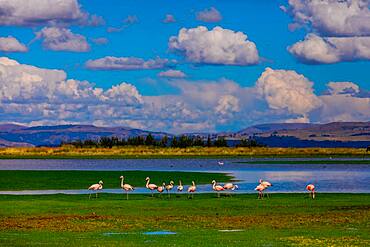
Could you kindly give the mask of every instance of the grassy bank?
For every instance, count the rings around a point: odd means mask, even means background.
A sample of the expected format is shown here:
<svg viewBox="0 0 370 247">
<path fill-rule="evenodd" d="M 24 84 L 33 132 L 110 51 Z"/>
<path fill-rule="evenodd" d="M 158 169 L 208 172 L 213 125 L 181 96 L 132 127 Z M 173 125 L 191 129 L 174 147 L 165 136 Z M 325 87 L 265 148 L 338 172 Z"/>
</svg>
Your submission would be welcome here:
<svg viewBox="0 0 370 247">
<path fill-rule="evenodd" d="M 213 194 L 196 195 L 191 201 L 184 196 L 168 199 L 151 198 L 146 195 L 131 195 L 129 202 L 124 200 L 122 195 L 102 194 L 100 198 L 88 200 L 86 195 L 7 196 L 0 196 L 0 244 L 4 246 L 25 245 L 41 245 L 62 246 L 67 244 L 73 246 L 200 246 L 370 246 L 370 194 L 318 194 L 316 200 L 312 200 L 301 194 L 274 194 L 271 199 L 257 200 L 255 195 L 237 195 L 231 198 L 224 197 L 218 198 Z M 161 230 L 174 231 L 176 235 L 145 235 L 144 232 Z M 223 232 L 218 230 L 237 230 L 234 232 Z"/>
<path fill-rule="evenodd" d="M 177 184 L 179 179 L 183 180 L 183 184 L 191 184 L 192 179 L 198 184 L 208 184 L 214 179 L 221 182 L 231 181 L 229 180 L 233 178 L 225 174 L 219 173 L 185 172 L 150 171 L 127 171 L 123 172 L 119 171 L 38 171 L 34 170 L 30 171 L 16 170 L 0 170 L 0 175 L 1 179 L 0 186 L 0 190 L 28 190 L 63 189 L 85 189 L 92 184 L 96 183 L 100 180 L 104 180 L 104 188 L 109 189 L 120 188 L 120 181 L 119 177 L 122 175 L 125 176 L 125 182 L 130 184 L 135 187 L 145 187 L 145 179 L 148 175 L 153 183 L 160 184 L 163 182 L 169 183 L 171 179 Z"/>
<path fill-rule="evenodd" d="M 227 158 L 250 157 L 370 157 L 370 152 L 366 152 L 366 149 L 344 148 L 274 148 L 258 147 L 250 148 L 244 147 L 236 148 L 214 147 L 171 148 L 151 147 L 146 146 L 134 147 L 127 146 L 123 147 L 103 148 L 77 148 L 70 146 L 65 146 L 61 147 L 49 148 L 44 147 L 34 148 L 0 148 L 0 159 L 110 159 L 155 158 Z"/>
</svg>

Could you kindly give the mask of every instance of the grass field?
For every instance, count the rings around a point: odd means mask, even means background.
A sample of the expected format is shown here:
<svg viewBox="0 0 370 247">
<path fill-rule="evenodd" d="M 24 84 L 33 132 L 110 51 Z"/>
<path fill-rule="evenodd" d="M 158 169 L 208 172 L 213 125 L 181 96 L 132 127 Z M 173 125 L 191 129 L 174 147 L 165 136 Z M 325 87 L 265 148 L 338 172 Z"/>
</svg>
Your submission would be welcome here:
<svg viewBox="0 0 370 247">
<path fill-rule="evenodd" d="M 152 198 L 148 195 L 131 195 L 129 202 L 121 194 L 101 194 L 101 198 L 88 200 L 87 195 L 63 195 L 28 196 L 0 196 L 0 245 L 5 246 L 37 246 L 41 245 L 56 246 L 210 246 L 370 246 L 370 194 L 318 194 L 316 199 L 312 200 L 302 194 L 274 194 L 270 199 L 258 200 L 255 195 L 245 194 L 218 198 L 213 194 L 196 194 L 193 199 L 187 199 L 185 195 L 168 199 Z M 149 231 L 165 231 L 175 231 L 175 235 L 144 235 Z"/>
<path fill-rule="evenodd" d="M 126 147 L 100 148 L 77 148 L 70 146 L 50 148 L 52 147 L 25 148 L 0 148 L 0 159 L 117 159 L 140 158 L 219 158 L 259 157 L 370 157 L 370 152 L 366 152 L 366 149 L 346 148 L 277 148 L 257 147 L 253 148 L 243 147 L 238 148 L 212 147 L 169 148 L 153 147 L 144 146 L 136 147 L 124 146 Z"/>
<path fill-rule="evenodd" d="M 0 175 L 1 179 L 0 186 L 0 190 L 23 190 L 68 189 L 85 189 L 90 185 L 96 183 L 100 180 L 104 180 L 104 188 L 109 189 L 120 188 L 120 181 L 119 177 L 124 174 L 125 178 L 125 182 L 130 184 L 135 187 L 144 187 L 146 182 L 145 179 L 147 176 L 151 177 L 151 183 L 160 184 L 165 181 L 167 185 L 171 179 L 177 184 L 180 178 L 184 184 L 191 184 L 192 179 L 198 184 L 210 184 L 213 179 L 222 182 L 230 181 L 232 177 L 228 175 L 221 173 L 183 172 L 153 171 L 127 171 L 123 172 L 119 171 L 38 171 L 34 170 L 30 171 L 24 170 L 0 170 Z"/>
</svg>

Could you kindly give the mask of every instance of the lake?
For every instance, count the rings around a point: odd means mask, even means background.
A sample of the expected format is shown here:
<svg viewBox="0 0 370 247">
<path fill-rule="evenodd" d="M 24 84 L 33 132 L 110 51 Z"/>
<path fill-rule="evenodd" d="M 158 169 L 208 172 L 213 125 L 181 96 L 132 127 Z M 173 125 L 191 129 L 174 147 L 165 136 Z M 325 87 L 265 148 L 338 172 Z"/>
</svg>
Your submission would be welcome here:
<svg viewBox="0 0 370 247">
<path fill-rule="evenodd" d="M 230 173 L 238 181 L 239 189 L 236 193 L 255 193 L 254 189 L 260 179 L 266 180 L 270 181 L 273 185 L 268 191 L 273 192 L 305 192 L 305 186 L 309 183 L 315 183 L 318 192 L 353 193 L 370 193 L 370 165 L 366 164 L 269 164 L 244 164 L 236 162 L 249 161 L 252 159 L 223 159 L 224 165 L 219 165 L 217 159 L 145 159 L 105 160 L 34 160 L 36 159 L 24 160 L 21 159 L 17 160 L 0 160 L 0 170 L 108 170 L 115 170 L 124 172 L 126 170 L 181 171 L 216 172 Z M 63 193 L 72 194 L 89 193 L 85 190 L 67 190 L 63 191 L 24 191 L 18 192 L 2 191 L 1 194 L 46 194 Z M 198 185 L 198 192 L 208 192 L 212 191 L 211 185 Z M 104 192 L 113 193 L 122 193 L 122 189 L 105 189 Z M 136 193 L 147 193 L 148 191 L 144 188 L 137 188 Z M 315 160 L 313 159 L 293 159 L 296 160 Z M 334 159 L 339 161 L 347 159 Z"/>
</svg>

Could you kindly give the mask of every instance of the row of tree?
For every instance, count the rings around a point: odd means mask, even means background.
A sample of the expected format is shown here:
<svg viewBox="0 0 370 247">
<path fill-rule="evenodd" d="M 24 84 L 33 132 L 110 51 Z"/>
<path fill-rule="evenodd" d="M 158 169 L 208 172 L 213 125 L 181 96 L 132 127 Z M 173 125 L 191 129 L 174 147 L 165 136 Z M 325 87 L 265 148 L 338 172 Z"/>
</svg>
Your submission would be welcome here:
<svg viewBox="0 0 370 247">
<path fill-rule="evenodd" d="M 217 138 L 216 140 L 212 140 L 210 136 L 205 140 L 199 136 L 190 136 L 182 135 L 178 137 L 172 137 L 164 136 L 160 139 L 156 139 L 150 134 L 146 136 L 139 136 L 126 138 L 110 137 L 102 137 L 96 140 L 78 140 L 70 142 L 65 142 L 61 145 L 68 144 L 81 148 L 84 147 L 98 147 L 111 148 L 117 146 L 148 146 L 171 147 L 177 147 L 181 148 L 192 147 L 228 147 L 227 141 L 222 137 Z M 242 140 L 235 146 L 248 147 L 261 146 L 255 140 L 245 139 L 247 140 Z"/>
</svg>

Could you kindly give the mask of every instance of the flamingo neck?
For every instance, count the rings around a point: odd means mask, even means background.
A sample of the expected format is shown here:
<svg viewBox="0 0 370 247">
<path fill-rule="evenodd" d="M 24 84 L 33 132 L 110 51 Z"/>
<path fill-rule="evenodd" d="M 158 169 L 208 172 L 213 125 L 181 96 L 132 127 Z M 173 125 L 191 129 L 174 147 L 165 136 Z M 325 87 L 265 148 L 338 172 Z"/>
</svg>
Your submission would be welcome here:
<svg viewBox="0 0 370 247">
<path fill-rule="evenodd" d="M 124 179 L 125 178 L 121 178 L 121 187 L 125 186 L 124 185 L 124 181 L 123 183 Z"/>
<path fill-rule="evenodd" d="M 148 179 L 146 183 L 146 186 L 148 189 L 149 185 L 150 179 Z"/>
</svg>

